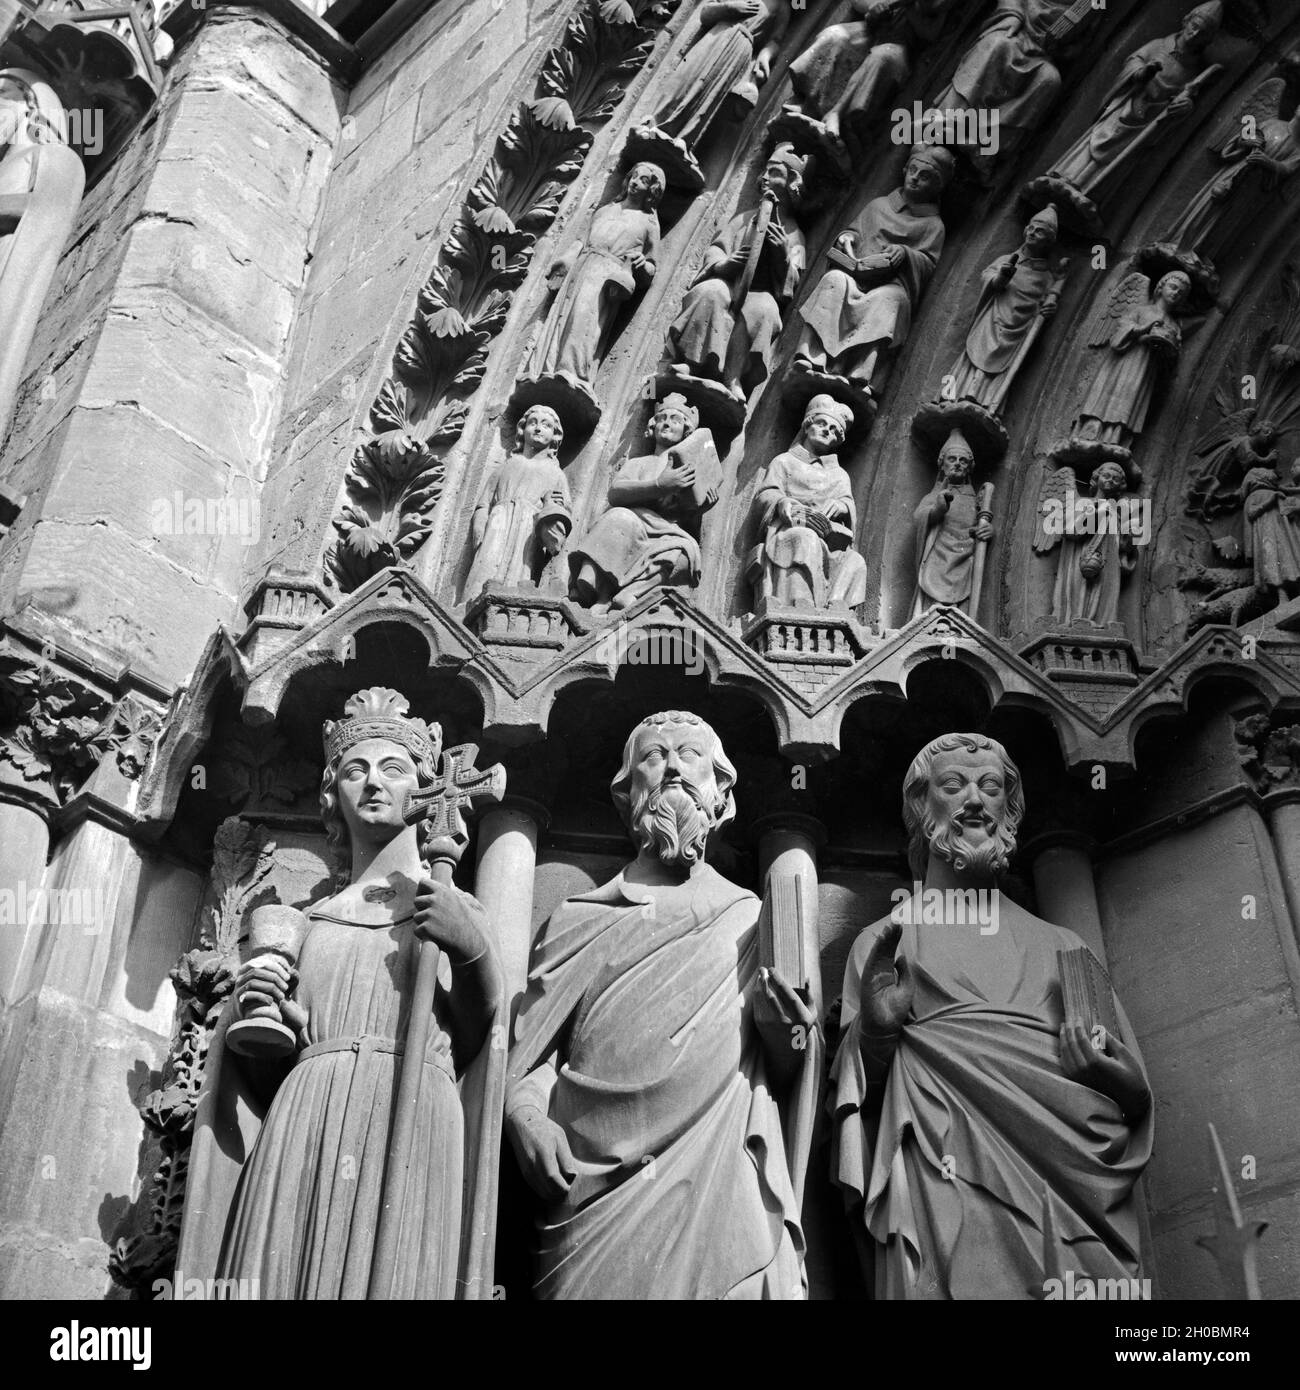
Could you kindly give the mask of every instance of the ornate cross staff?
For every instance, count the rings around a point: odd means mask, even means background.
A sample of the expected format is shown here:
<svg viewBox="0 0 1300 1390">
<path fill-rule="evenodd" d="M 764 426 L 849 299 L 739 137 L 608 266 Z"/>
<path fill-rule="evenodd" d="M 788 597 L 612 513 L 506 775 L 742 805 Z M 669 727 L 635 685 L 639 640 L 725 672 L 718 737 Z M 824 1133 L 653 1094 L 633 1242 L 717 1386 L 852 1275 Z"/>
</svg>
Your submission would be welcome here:
<svg viewBox="0 0 1300 1390">
<path fill-rule="evenodd" d="M 1235 1300 L 1258 1300 L 1262 1297 L 1256 1269 L 1257 1245 L 1268 1222 L 1244 1219 L 1228 1163 L 1214 1125 L 1208 1125 L 1211 1161 L 1215 1179 L 1213 1186 L 1216 1232 L 1213 1237 L 1196 1237 L 1196 1243 L 1211 1253 L 1217 1264 L 1227 1290 L 1227 1298 Z"/>
<path fill-rule="evenodd" d="M 418 960 L 391 1127 L 368 1295 L 373 1301 L 393 1298 L 393 1281 L 407 1179 L 413 1153 L 414 1122 L 438 979 L 439 949 L 432 941 L 419 941 Z M 427 787 L 410 795 L 403 813 L 407 825 L 426 819 L 432 826 L 432 837 L 426 847 L 426 863 L 431 878 L 447 886 L 469 839 L 464 815 L 484 803 L 500 802 L 505 792 L 506 772 L 499 763 L 481 771 L 474 766 L 479 750 L 474 743 L 443 750 L 440 776 Z"/>
</svg>

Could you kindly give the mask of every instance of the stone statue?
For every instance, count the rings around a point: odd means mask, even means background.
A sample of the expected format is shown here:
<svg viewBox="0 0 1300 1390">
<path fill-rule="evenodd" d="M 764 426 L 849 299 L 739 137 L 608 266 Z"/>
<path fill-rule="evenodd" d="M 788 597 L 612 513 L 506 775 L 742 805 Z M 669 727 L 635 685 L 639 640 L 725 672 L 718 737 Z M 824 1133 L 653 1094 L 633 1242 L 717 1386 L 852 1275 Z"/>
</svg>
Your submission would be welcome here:
<svg viewBox="0 0 1300 1390">
<path fill-rule="evenodd" d="M 476 551 L 463 592 L 473 598 L 488 581 L 511 586 L 540 586 L 553 558 L 560 552 L 572 528 L 571 502 L 567 481 L 555 455 L 563 439 L 563 427 L 557 414 L 547 406 L 535 405 L 526 410 L 517 425 L 515 450 L 488 484 L 471 518 L 471 542 Z"/>
<path fill-rule="evenodd" d="M 970 479 L 974 466 L 974 454 L 960 431 L 953 431 L 938 455 L 938 482 L 916 507 L 914 515 L 917 583 L 910 616 L 914 617 L 938 603 L 960 606 L 973 617 L 978 609 L 977 560 L 982 549 L 993 538 L 994 530 L 988 511 L 987 499 L 977 493 Z"/>
<path fill-rule="evenodd" d="M 1054 61 L 1100 13 L 1092 0 L 997 0 L 997 7 L 959 63 L 949 86 L 934 100 L 933 107 L 946 112 L 996 115 L 997 148 L 965 149 L 976 172 L 987 179 L 997 158 L 1011 154 L 1032 130 L 1039 129 L 1062 91 L 1062 77 Z"/>
<path fill-rule="evenodd" d="M 1050 1194 L 1062 1264 L 1078 1277 L 1130 1280 L 1140 1274 L 1138 1214 L 1133 1189 L 1152 1153 L 1152 1098 L 1134 1034 L 1098 963 L 1075 933 L 1034 917 L 996 889 L 1014 851 L 1024 805 L 1021 776 L 1001 745 L 979 734 L 947 734 L 929 743 L 912 762 L 902 790 L 911 872 L 921 890 L 860 934 L 849 955 L 843 990 L 841 1043 L 832 1070 L 833 1178 L 841 1188 L 877 1299 L 1026 1299 L 1044 1294 L 1045 1194 Z M 1095 983 L 1100 1006 L 1086 1019 L 1073 1003 L 1076 967 Z"/>
<path fill-rule="evenodd" d="M 789 145 L 779 145 L 768 159 L 760 183 L 759 208 L 738 214 L 725 225 L 706 253 L 704 264 L 668 333 L 676 371 L 694 377 L 720 381 L 737 401 L 743 402 L 767 377 L 785 313 L 800 283 L 806 264 L 805 239 L 795 219 L 806 161 Z"/>
<path fill-rule="evenodd" d="M 662 94 L 657 110 L 632 133 L 627 148 L 634 157 L 650 157 L 666 167 L 674 183 L 698 192 L 704 182 L 696 150 L 730 97 L 752 105 L 747 88 L 765 84 L 789 23 L 790 9 L 782 0 L 708 0 L 701 8 L 701 30 Z"/>
<path fill-rule="evenodd" d="M 713 729 L 696 715 L 670 710 L 646 717 L 630 735 L 611 792 L 637 847 L 637 856 L 613 881 L 561 903 L 539 939 L 510 1057 L 506 1127 L 523 1173 L 546 1205 L 539 1217 L 536 1292 L 542 1299 L 801 1299 L 804 1295 L 799 1213 L 778 1098 L 799 1087 L 807 1053 L 790 1047 L 793 1030 L 817 1028 L 812 1010 L 793 986 L 759 961 L 759 898 L 721 877 L 703 858 L 709 836 L 734 816 L 735 771 Z"/>
<path fill-rule="evenodd" d="M 1254 468 L 1274 469 L 1279 459 L 1277 447 L 1280 431 L 1275 421 L 1262 415 L 1253 407 L 1225 411 L 1223 404 L 1224 391 L 1215 393 L 1220 403 L 1221 421 L 1198 443 L 1196 454 L 1203 462 L 1190 479 L 1186 510 L 1191 515 L 1206 519 L 1235 510 L 1241 501 L 1240 485 L 1246 474 Z"/>
<path fill-rule="evenodd" d="M 806 50 L 791 63 L 789 71 L 796 99 L 786 108 L 820 120 L 827 135 L 836 140 L 857 133 L 863 144 L 869 123 L 901 89 L 910 76 L 915 53 L 939 39 L 954 7 L 954 0 L 851 0 L 851 9 L 861 18 L 824 27 Z"/>
<path fill-rule="evenodd" d="M 1126 276 L 1091 321 L 1087 335 L 1088 346 L 1102 353 L 1101 364 L 1078 409 L 1070 431 L 1069 448 L 1080 457 L 1110 458 L 1128 464 L 1132 446 L 1143 430 L 1161 368 L 1176 361 L 1182 346 L 1182 333 L 1177 316 L 1192 291 L 1191 279 L 1182 271 L 1170 271 L 1153 285 L 1149 277 L 1138 271 Z"/>
<path fill-rule="evenodd" d="M 646 432 L 654 447 L 653 453 L 626 459 L 617 467 L 607 495 L 609 508 L 571 553 L 571 594 L 579 603 L 597 610 L 627 608 L 659 585 L 695 586 L 701 574 L 701 553 L 697 536 L 689 529 L 701 513 L 716 503 L 718 494 L 712 471 L 717 469 L 717 456 L 709 432 L 698 428 L 698 411 L 679 395 L 670 395 L 656 408 Z"/>
<path fill-rule="evenodd" d="M 833 453 L 841 446 L 852 417 L 850 408 L 822 394 L 809 401 L 797 439 L 789 450 L 775 457 L 760 476 L 752 510 L 761 539 L 750 560 L 748 574 L 757 600 L 783 606 L 825 609 L 833 604 L 855 607 L 866 597 L 866 562 L 853 547 L 856 518 L 849 476 Z"/>
<path fill-rule="evenodd" d="M 1119 606 L 1124 580 L 1136 567 L 1135 529 L 1124 500 L 1128 485 L 1126 472 L 1118 462 L 1104 462 L 1093 471 L 1090 481 L 1091 498 L 1078 498 L 1074 470 L 1068 467 L 1058 469 L 1045 480 L 1040 502 L 1040 525 L 1034 548 L 1040 554 L 1060 547 L 1053 598 L 1053 616 L 1064 626 L 1082 622 L 1104 626 L 1120 622 Z M 1046 527 L 1042 525 L 1044 512 L 1054 509 L 1064 525 Z"/>
<path fill-rule="evenodd" d="M 870 391 L 883 377 L 886 354 L 895 352 L 906 341 L 914 311 L 934 271 L 943 248 L 945 232 L 937 202 L 954 168 L 951 154 L 940 146 L 915 146 L 905 168 L 902 187 L 868 203 L 854 226 L 840 235 L 831 254 L 832 264 L 798 312 L 804 324 L 793 361 L 794 370 L 843 377 Z"/>
<path fill-rule="evenodd" d="M 585 238 L 571 245 L 549 268 L 548 284 L 555 294 L 529 360 L 527 379 L 557 378 L 594 399 L 592 387 L 608 331 L 620 304 L 654 277 L 658 252 L 659 220 L 655 210 L 665 188 L 664 172 L 652 163 L 634 165 L 626 177 L 619 200 L 596 210 Z"/>
<path fill-rule="evenodd" d="M 1277 112 L 1287 107 L 1286 82 L 1279 77 L 1263 83 L 1230 119 L 1227 139 L 1213 142 L 1212 151 L 1222 168 L 1203 184 L 1163 239 L 1206 260 L 1218 259 L 1239 234 L 1248 234 L 1283 197 L 1290 197 L 1294 187 L 1293 176 L 1300 168 L 1300 110 L 1285 119 Z"/>
<path fill-rule="evenodd" d="M 1300 595 L 1300 462 L 1298 458 L 1291 468 L 1292 487 L 1284 487 L 1276 468 L 1254 467 L 1245 476 L 1241 488 L 1243 506 L 1244 556 L 1253 566 L 1255 585 L 1276 591 L 1277 602 Z"/>
<path fill-rule="evenodd" d="M 435 783 L 441 749 L 441 729 L 408 716 L 408 701 L 394 690 L 373 687 L 349 698 L 342 720 L 326 723 L 321 805 L 329 847 L 339 864 L 338 890 L 306 908 L 307 925 L 292 972 L 282 954 L 256 954 L 239 967 L 228 1012 L 211 1045 L 190 1163 L 187 1206 L 177 1266 L 188 1275 L 252 1281 L 260 1299 L 359 1299 L 370 1292 L 376 1229 L 385 1197 L 394 1198 L 385 1160 L 421 940 L 437 943 L 449 967 L 437 992 L 419 1089 L 391 1294 L 399 1298 L 450 1299 L 474 1279 L 490 1281 L 490 1254 L 461 1230 L 484 1185 L 495 1182 L 493 1145 L 478 1142 L 489 1117 L 461 1094 L 472 1095 L 484 1069 L 502 1068 L 501 1050 L 484 1046 L 500 1008 L 502 987 L 486 915 L 473 897 L 430 877 L 421 860 L 419 829 L 402 818 L 407 796 Z M 299 1036 L 292 1068 L 236 1056 L 222 1041 L 230 1022 L 274 1004 Z"/>
<path fill-rule="evenodd" d="M 962 353 L 944 381 L 938 401 L 967 401 L 995 416 L 1002 412 L 1013 380 L 1029 354 L 1044 321 L 1055 314 L 1069 261 L 1050 262 L 1057 241 L 1058 217 L 1051 205 L 1031 218 L 1025 228 L 1023 244 L 1018 251 L 998 258 L 983 273 L 980 299 Z"/>
<path fill-rule="evenodd" d="M 1029 184 L 1030 196 L 1056 199 L 1082 230 L 1098 234 L 1103 228 L 1098 206 L 1128 175 L 1134 161 L 1148 158 L 1171 126 L 1187 117 L 1194 108 L 1196 96 L 1222 70 L 1218 65 L 1207 67 L 1206 52 L 1217 36 L 1223 19 L 1223 5 L 1216 0 L 1196 7 L 1187 14 L 1178 33 L 1150 41 L 1128 56 L 1118 79 L 1104 99 L 1099 117 L 1045 175 Z"/>
<path fill-rule="evenodd" d="M 23 69 L 0 69 L 0 445 L 4 442 L 37 322 L 61 254 L 76 221 L 86 175 L 80 157 L 68 146 L 67 121 L 59 96 L 38 73 Z"/>
</svg>

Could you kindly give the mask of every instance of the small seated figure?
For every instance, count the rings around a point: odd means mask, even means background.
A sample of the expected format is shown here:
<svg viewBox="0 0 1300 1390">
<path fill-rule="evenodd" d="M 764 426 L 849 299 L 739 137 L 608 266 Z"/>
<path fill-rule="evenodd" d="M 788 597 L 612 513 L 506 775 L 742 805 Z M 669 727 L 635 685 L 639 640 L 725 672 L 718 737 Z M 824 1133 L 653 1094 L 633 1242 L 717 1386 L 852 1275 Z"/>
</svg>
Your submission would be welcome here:
<svg viewBox="0 0 1300 1390">
<path fill-rule="evenodd" d="M 655 447 L 653 453 L 626 459 L 617 468 L 607 495 L 609 508 L 571 553 L 571 596 L 582 605 L 598 611 L 626 609 L 659 585 L 695 586 L 701 575 L 701 550 L 693 528 L 699 515 L 717 502 L 717 457 L 709 431 L 698 429 L 699 413 L 680 395 L 669 395 L 657 408 L 645 433 Z"/>
<path fill-rule="evenodd" d="M 761 177 L 759 208 L 737 214 L 724 226 L 708 250 L 699 276 L 685 297 L 681 312 L 669 329 L 669 341 L 676 360 L 673 370 L 692 377 L 720 381 L 739 403 L 767 378 L 786 309 L 797 291 L 806 263 L 805 238 L 793 216 L 800 197 L 806 160 L 785 143 L 774 150 Z"/>
<path fill-rule="evenodd" d="M 853 227 L 841 234 L 830 254 L 832 264 L 799 311 L 804 325 L 794 357 L 795 371 L 823 373 L 852 381 L 868 392 L 879 384 L 886 359 L 906 342 L 914 312 L 934 272 L 943 248 L 945 230 L 937 202 L 954 169 L 953 155 L 941 146 L 917 145 L 911 152 L 900 189 L 869 202 Z"/>
<path fill-rule="evenodd" d="M 810 400 L 797 438 L 790 449 L 774 458 L 763 473 L 754 502 L 754 515 L 762 538 L 751 557 L 748 572 L 757 600 L 784 606 L 826 609 L 832 605 L 858 606 L 866 597 L 866 562 L 853 546 L 856 517 L 849 476 L 833 453 L 843 442 L 853 414 L 849 408 L 824 394 Z"/>
<path fill-rule="evenodd" d="M 573 526 L 569 488 L 555 455 L 563 438 L 563 427 L 555 411 L 544 405 L 533 405 L 520 418 L 516 431 L 516 448 L 484 490 L 471 518 L 471 541 L 476 550 L 464 591 L 466 598 L 473 598 L 488 581 L 510 586 L 542 587 L 554 557 L 559 554 Z"/>
</svg>

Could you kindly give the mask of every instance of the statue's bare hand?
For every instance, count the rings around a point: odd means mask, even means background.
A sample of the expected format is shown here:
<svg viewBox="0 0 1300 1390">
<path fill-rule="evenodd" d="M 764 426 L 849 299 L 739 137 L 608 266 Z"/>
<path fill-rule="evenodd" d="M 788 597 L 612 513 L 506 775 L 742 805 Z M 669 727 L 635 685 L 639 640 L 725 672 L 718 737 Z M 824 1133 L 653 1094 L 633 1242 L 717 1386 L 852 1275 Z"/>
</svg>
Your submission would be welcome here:
<svg viewBox="0 0 1300 1390">
<path fill-rule="evenodd" d="M 530 1106 L 511 1112 L 507 1126 L 513 1148 L 524 1176 L 537 1195 L 548 1201 L 558 1200 L 568 1192 L 576 1175 L 576 1168 L 564 1129 L 535 1107 Z"/>
<path fill-rule="evenodd" d="M 898 922 L 891 922 L 873 943 L 865 961 L 860 989 L 860 1005 L 863 1031 L 872 1037 L 899 1033 L 911 1012 L 915 991 L 915 984 L 908 962 L 903 958 L 895 959 L 895 952 L 901 938 L 902 928 Z"/>
<path fill-rule="evenodd" d="M 234 991 L 239 1011 L 246 1016 L 252 1011 L 281 1007 L 296 981 L 295 972 L 284 957 L 271 951 L 250 958 L 240 966 L 235 976 Z"/>
<path fill-rule="evenodd" d="M 454 966 L 466 965 L 483 956 L 488 949 L 487 913 L 475 898 L 452 885 L 443 884 L 425 876 L 421 881 L 415 901 L 414 921 L 417 934 L 441 947 Z"/>
<path fill-rule="evenodd" d="M 1069 1079 L 1091 1087 L 1114 1100 L 1129 1119 L 1140 1118 L 1150 1106 L 1150 1094 L 1137 1061 L 1121 1040 L 1102 1028 L 1096 1030 L 1100 1035 L 1095 1044 L 1083 1023 L 1065 1023 L 1060 1029 L 1060 1056 L 1063 1071 Z"/>
<path fill-rule="evenodd" d="M 831 532 L 832 526 L 830 521 L 825 515 L 818 511 L 810 509 L 806 514 L 805 523 L 818 537 L 824 540 Z"/>
</svg>

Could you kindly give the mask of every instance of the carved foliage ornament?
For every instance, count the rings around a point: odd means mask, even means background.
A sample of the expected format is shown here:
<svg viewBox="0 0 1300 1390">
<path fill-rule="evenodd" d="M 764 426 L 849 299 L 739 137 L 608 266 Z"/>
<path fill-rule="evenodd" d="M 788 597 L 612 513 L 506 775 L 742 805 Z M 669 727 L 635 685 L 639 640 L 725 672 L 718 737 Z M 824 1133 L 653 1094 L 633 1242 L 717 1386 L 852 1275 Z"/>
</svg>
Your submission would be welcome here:
<svg viewBox="0 0 1300 1390">
<path fill-rule="evenodd" d="M 469 415 L 469 399 L 482 380 L 490 347 L 505 325 L 512 295 L 526 278 L 537 241 L 552 224 L 568 185 L 579 174 L 595 130 L 619 106 L 627 81 L 643 67 L 657 32 L 672 12 L 677 0 L 593 0 L 569 21 L 563 45 L 548 53 L 532 99 L 521 103 L 498 142 L 493 156 L 470 191 L 460 215 L 418 297 L 417 310 L 395 352 L 392 371 L 370 409 L 373 438 L 360 446 L 345 477 L 345 496 L 333 523 L 338 532 L 325 557 L 326 579 L 348 593 L 385 567 L 408 560 L 427 538 L 445 482 L 445 456 L 459 439 Z"/>
</svg>

